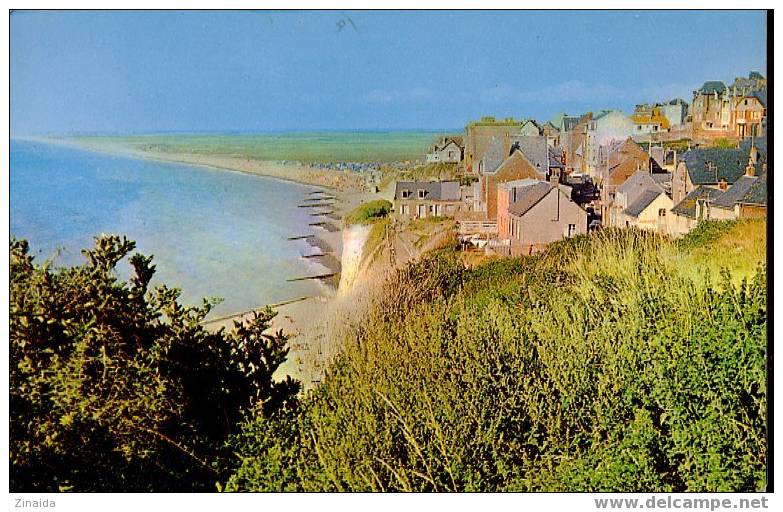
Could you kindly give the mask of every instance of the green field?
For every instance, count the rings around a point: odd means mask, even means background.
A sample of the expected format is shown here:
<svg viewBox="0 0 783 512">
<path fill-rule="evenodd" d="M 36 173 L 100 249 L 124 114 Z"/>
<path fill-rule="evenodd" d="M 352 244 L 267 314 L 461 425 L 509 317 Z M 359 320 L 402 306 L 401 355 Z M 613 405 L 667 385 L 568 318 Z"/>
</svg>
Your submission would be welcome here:
<svg viewBox="0 0 783 512">
<path fill-rule="evenodd" d="M 116 144 L 140 150 L 168 153 L 192 153 L 210 155 L 226 155 L 272 161 L 291 160 L 306 162 L 390 162 L 423 159 L 427 147 L 443 133 L 434 131 L 369 131 L 363 132 L 323 131 L 319 132 L 301 132 L 246 134 L 197 134 L 113 136 L 91 136 L 78 138 L 79 142 Z"/>
</svg>

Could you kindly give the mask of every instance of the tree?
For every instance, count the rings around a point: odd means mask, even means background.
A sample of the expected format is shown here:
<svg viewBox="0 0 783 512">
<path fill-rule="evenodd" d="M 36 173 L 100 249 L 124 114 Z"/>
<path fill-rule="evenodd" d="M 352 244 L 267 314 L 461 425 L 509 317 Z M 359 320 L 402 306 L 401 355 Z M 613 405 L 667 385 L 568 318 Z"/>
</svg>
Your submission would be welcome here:
<svg viewBox="0 0 783 512">
<path fill-rule="evenodd" d="M 200 324 L 214 304 L 206 299 L 199 308 L 179 304 L 179 290 L 160 285 L 148 291 L 155 269 L 152 258 L 136 253 L 128 259 L 133 271 L 128 282 L 117 278 L 116 265 L 135 248 L 135 243 L 124 238 L 104 235 L 96 238 L 94 249 L 85 250 L 86 264 L 69 268 L 52 268 L 51 262 L 35 263 L 26 241 L 10 240 L 10 486 L 12 491 L 167 491 L 210 490 L 224 478 L 229 454 L 226 441 L 237 432 L 246 415 L 256 413 L 264 415 L 296 408 L 299 383 L 289 378 L 275 383 L 271 376 L 287 356 L 287 337 L 281 332 L 267 333 L 274 313 L 268 308 L 245 323 L 235 322 L 234 330 L 210 333 Z"/>
</svg>

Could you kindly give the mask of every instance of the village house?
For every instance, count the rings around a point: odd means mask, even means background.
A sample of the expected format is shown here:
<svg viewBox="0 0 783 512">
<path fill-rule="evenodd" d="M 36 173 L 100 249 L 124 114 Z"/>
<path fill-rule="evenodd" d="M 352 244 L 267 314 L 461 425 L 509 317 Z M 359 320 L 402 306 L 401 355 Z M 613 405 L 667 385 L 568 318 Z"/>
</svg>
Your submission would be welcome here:
<svg viewBox="0 0 783 512">
<path fill-rule="evenodd" d="M 609 220 L 608 225 L 615 227 L 634 227 L 662 232 L 668 232 L 666 215 L 673 205 L 668 188 L 667 183 L 671 178 L 670 173 L 651 173 L 647 170 L 639 170 L 616 189 L 613 201 L 609 208 Z"/>
<path fill-rule="evenodd" d="M 543 249 L 547 244 L 587 232 L 587 212 L 571 200 L 571 189 L 557 182 L 559 176 L 553 176 L 551 181 L 528 180 L 506 183 L 503 188 L 503 195 L 499 197 L 499 201 L 509 200 L 508 206 L 503 208 L 504 214 L 498 216 L 499 242 L 508 247 L 507 253 L 513 255 L 533 253 Z"/>
<path fill-rule="evenodd" d="M 766 163 L 766 137 L 758 139 L 747 139 L 740 144 L 738 148 L 702 148 L 692 149 L 683 153 L 678 157 L 678 161 L 672 177 L 672 197 L 676 205 L 697 187 L 702 185 L 725 190 L 746 172 L 746 163 L 752 155 L 755 159 L 756 175 L 760 175 Z"/>
<path fill-rule="evenodd" d="M 464 153 L 464 145 L 462 136 L 446 136 L 440 138 L 437 142 L 430 146 L 425 157 L 426 163 L 458 163 L 462 161 Z"/>
<path fill-rule="evenodd" d="M 696 227 L 700 221 L 704 220 L 704 215 L 705 211 L 702 206 L 705 201 L 709 202 L 724 192 L 719 189 L 699 185 L 680 201 L 673 206 L 668 220 L 669 228 L 669 233 L 674 236 L 678 236 L 686 234 Z"/>
<path fill-rule="evenodd" d="M 582 117 L 578 123 L 567 133 L 561 133 L 560 138 L 564 154 L 564 164 L 568 174 L 574 173 L 585 174 L 597 181 L 602 173 L 601 156 L 603 152 L 601 148 L 616 141 L 621 141 L 633 135 L 634 129 L 633 121 L 618 110 L 604 110 L 596 114 L 589 113 Z"/>
<path fill-rule="evenodd" d="M 685 123 L 688 115 L 688 103 L 680 98 L 675 98 L 659 106 L 660 109 L 663 115 L 668 121 L 670 127 L 675 127 Z"/>
<path fill-rule="evenodd" d="M 638 171 L 644 171 L 657 174 L 665 172 L 655 160 L 651 158 L 649 153 L 644 151 L 630 136 L 625 141 L 606 146 L 610 151 L 606 159 L 605 170 L 599 182 L 601 190 L 601 214 L 604 222 L 608 222 L 611 207 L 613 203 L 617 188 L 623 184 L 634 174 Z"/>
<path fill-rule="evenodd" d="M 633 131 L 634 135 L 634 139 L 638 141 L 645 140 L 652 134 L 658 134 L 669 130 L 671 126 L 669 120 L 664 114 L 660 105 L 641 104 L 636 106 L 634 112 L 631 117 L 634 125 Z"/>
<path fill-rule="evenodd" d="M 479 121 L 472 121 L 468 123 L 465 129 L 465 136 L 464 155 L 465 167 L 468 172 L 479 173 L 478 164 L 483 158 L 486 152 L 493 140 L 505 141 L 513 134 L 517 134 L 522 125 L 521 121 L 510 118 L 506 118 L 502 120 L 496 120 L 493 116 L 482 117 Z"/>
<path fill-rule="evenodd" d="M 748 87 L 727 87 L 722 81 L 708 81 L 699 89 L 693 92 L 692 115 L 692 135 L 695 140 L 706 141 L 722 138 L 739 140 L 753 136 L 758 137 L 764 135 L 764 120 L 766 116 L 766 88 L 753 89 Z M 760 83 L 759 79 L 752 83 Z"/>
<path fill-rule="evenodd" d="M 456 181 L 431 181 L 427 182 L 397 182 L 395 187 L 394 204 L 394 212 L 397 218 L 404 219 L 435 217 L 453 217 L 462 207 L 460 184 Z"/>
<path fill-rule="evenodd" d="M 558 128 L 550 122 L 546 122 L 541 128 L 541 134 L 546 137 L 550 146 L 556 147 L 560 145 L 560 132 Z"/>
<path fill-rule="evenodd" d="M 515 147 L 509 156 L 494 170 L 490 172 L 486 171 L 481 175 L 478 184 L 480 188 L 480 200 L 482 204 L 478 209 L 485 211 L 488 219 L 496 220 L 497 212 L 497 188 L 500 183 L 523 179 L 546 180 L 549 168 L 538 159 L 531 161 L 525 153 Z M 545 138 L 543 147 L 547 148 Z"/>
<path fill-rule="evenodd" d="M 736 178 L 730 186 L 728 180 L 719 178 L 718 184 L 712 183 L 698 185 L 673 207 L 670 232 L 676 235 L 684 234 L 695 228 L 700 220 L 732 220 L 736 219 L 765 217 L 767 205 L 767 170 L 764 155 L 755 145 L 751 145 L 743 175 Z M 730 159 L 732 173 L 736 173 L 736 167 Z"/>
</svg>

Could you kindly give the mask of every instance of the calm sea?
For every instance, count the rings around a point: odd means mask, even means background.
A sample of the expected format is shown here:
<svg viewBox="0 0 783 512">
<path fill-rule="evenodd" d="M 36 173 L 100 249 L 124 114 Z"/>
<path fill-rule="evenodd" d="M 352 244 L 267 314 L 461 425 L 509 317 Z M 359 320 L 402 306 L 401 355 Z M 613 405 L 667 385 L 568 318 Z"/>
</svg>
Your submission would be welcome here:
<svg viewBox="0 0 783 512">
<path fill-rule="evenodd" d="M 92 247 L 92 237 L 100 233 L 122 234 L 137 242 L 137 251 L 153 255 L 157 271 L 155 281 L 181 288 L 183 303 L 196 304 L 203 297 L 221 297 L 225 300 L 211 313 L 210 317 L 236 312 L 302 295 L 318 293 L 320 284 L 310 281 L 288 283 L 285 279 L 326 271 L 319 265 L 300 256 L 313 251 L 305 241 L 290 242 L 285 237 L 310 233 L 308 209 L 296 207 L 315 188 L 273 179 L 195 166 L 172 164 L 103 154 L 39 142 L 12 141 L 10 159 L 10 227 L 12 236 L 27 239 L 39 260 L 56 256 L 55 262 L 61 266 L 82 263 L 81 248 Z M 128 275 L 127 263 L 123 262 L 122 275 Z"/>
</svg>

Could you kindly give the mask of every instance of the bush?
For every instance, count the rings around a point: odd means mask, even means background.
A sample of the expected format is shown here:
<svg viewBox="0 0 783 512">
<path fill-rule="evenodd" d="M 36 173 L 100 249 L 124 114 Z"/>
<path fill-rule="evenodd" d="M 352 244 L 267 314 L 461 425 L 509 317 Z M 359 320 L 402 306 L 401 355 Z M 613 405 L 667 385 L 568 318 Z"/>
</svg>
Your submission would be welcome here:
<svg viewBox="0 0 783 512">
<path fill-rule="evenodd" d="M 162 285 L 147 291 L 155 269 L 150 258 L 135 253 L 129 260 L 134 272 L 128 283 L 117 279 L 115 265 L 133 250 L 135 243 L 115 236 L 96 237 L 95 249 L 84 251 L 88 263 L 78 267 L 53 269 L 50 263 L 36 264 L 25 241 L 10 241 L 10 487 L 13 492 L 90 491 L 167 491 L 214 490 L 217 482 L 225 479 L 228 459 L 227 439 L 238 432 L 246 413 L 263 417 L 295 407 L 299 384 L 293 381 L 272 382 L 272 374 L 287 356 L 286 337 L 281 333 L 266 333 L 274 313 L 268 309 L 245 323 L 237 323 L 231 332 L 208 333 L 200 323 L 211 308 L 208 300 L 200 307 L 184 307 L 178 303 L 179 291 Z"/>
<path fill-rule="evenodd" d="M 370 224 L 381 218 L 387 217 L 392 208 L 392 203 L 386 200 L 378 200 L 366 202 L 360 205 L 346 215 L 344 221 L 346 225 L 355 224 Z"/>
<path fill-rule="evenodd" d="M 566 241 L 552 249 L 562 257 L 542 256 L 494 261 L 470 270 L 463 267 L 454 253 L 445 250 L 398 271 L 385 286 L 367 318 L 348 342 L 323 384 L 304 400 L 295 418 L 288 417 L 277 426 L 265 418 L 250 421 L 234 444 L 241 461 L 228 486 L 233 489 L 464 491 L 744 491 L 765 489 L 766 456 L 766 273 L 760 266 L 753 280 L 734 285 L 728 273 L 697 283 L 687 278 L 675 245 L 655 235 L 610 230 L 597 235 Z M 282 465 L 289 468 L 280 479 L 274 475 Z"/>
</svg>

